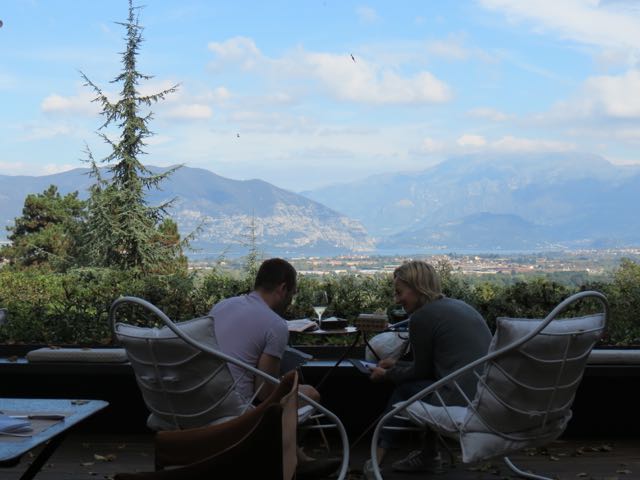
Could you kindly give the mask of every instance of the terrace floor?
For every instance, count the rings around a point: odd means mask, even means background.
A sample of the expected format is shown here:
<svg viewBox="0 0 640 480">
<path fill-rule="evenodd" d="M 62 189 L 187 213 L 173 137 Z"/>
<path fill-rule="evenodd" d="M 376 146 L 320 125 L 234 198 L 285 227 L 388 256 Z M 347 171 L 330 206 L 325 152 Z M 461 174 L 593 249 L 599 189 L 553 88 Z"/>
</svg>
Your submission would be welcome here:
<svg viewBox="0 0 640 480">
<path fill-rule="evenodd" d="M 544 452 L 523 452 L 511 457 L 514 462 L 523 469 L 530 469 L 540 474 L 548 474 L 562 480 L 625 480 L 640 479 L 640 440 L 631 438 L 563 439 L 554 443 Z M 78 432 L 69 436 L 36 478 L 43 480 L 85 479 L 111 479 L 116 472 L 150 471 L 153 465 L 152 434 L 93 434 L 86 432 Z M 515 478 L 501 461 L 496 461 L 479 464 L 463 465 L 459 463 L 453 468 L 448 468 L 446 473 L 431 477 L 441 480 L 490 480 Z M 352 449 L 350 479 L 362 479 L 361 468 L 368 455 L 368 443 L 364 441 Z M 8 469 L 0 469 L 0 480 L 18 479 L 33 456 L 24 457 L 18 466 Z M 387 468 L 383 470 L 385 479 L 399 480 L 425 477 L 420 475 L 399 475 Z M 311 454 L 321 453 L 316 445 L 311 450 Z M 403 456 L 399 451 L 394 457 Z"/>
</svg>

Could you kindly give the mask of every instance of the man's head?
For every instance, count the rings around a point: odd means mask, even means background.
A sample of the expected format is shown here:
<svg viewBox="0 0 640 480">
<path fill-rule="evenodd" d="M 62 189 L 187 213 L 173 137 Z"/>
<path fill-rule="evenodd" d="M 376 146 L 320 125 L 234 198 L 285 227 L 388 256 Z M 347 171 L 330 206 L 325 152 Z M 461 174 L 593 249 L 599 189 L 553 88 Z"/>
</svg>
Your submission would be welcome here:
<svg viewBox="0 0 640 480">
<path fill-rule="evenodd" d="M 291 264 L 284 260 L 279 258 L 273 258 L 264 261 L 257 272 L 254 289 L 261 294 L 266 303 L 276 312 L 281 313 L 289 306 L 296 291 L 296 278 L 297 274 L 295 269 Z"/>
</svg>

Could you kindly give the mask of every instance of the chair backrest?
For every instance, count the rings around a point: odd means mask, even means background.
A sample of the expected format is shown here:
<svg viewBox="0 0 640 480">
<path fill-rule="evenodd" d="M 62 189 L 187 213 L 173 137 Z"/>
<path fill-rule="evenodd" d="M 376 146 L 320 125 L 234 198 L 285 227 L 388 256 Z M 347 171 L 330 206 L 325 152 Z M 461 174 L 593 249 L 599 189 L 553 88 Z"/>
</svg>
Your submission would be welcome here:
<svg viewBox="0 0 640 480">
<path fill-rule="evenodd" d="M 229 419 L 241 415 L 247 407 L 235 390 L 235 384 L 226 362 L 189 345 L 167 326 L 160 328 L 146 328 L 118 322 L 118 310 L 127 304 L 141 307 L 164 321 L 165 314 L 144 300 L 125 297 L 114 302 L 110 314 L 114 334 L 126 351 L 144 400 L 151 413 L 147 421 L 148 426 L 154 430 L 171 430 L 197 427 Z M 175 324 L 178 329 L 213 349 L 217 348 L 213 317 L 206 316 Z"/>
<path fill-rule="evenodd" d="M 495 438 L 500 437 L 504 443 L 503 447 L 507 449 L 525 442 L 527 446 L 542 445 L 560 436 L 565 429 L 571 417 L 571 407 L 584 372 L 590 352 L 601 336 L 606 325 L 607 313 L 606 302 L 602 296 L 577 294 L 563 302 L 544 319 L 525 319 L 499 318 L 484 370 L 479 379 L 476 396 L 470 404 L 461 429 L 461 435 L 473 438 L 474 434 L 489 434 L 494 436 L 494 442 L 489 442 L 484 438 L 487 447 L 496 448 L 501 442 Z M 602 313 L 574 318 L 556 318 L 566 307 L 586 296 L 594 296 L 602 302 L 604 309 Z"/>
</svg>

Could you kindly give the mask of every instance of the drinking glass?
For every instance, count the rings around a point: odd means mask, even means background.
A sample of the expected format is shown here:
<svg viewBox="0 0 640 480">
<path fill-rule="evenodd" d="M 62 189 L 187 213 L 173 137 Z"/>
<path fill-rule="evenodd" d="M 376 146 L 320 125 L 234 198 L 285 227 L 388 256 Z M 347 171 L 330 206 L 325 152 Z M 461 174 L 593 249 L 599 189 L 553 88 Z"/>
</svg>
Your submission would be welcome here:
<svg viewBox="0 0 640 480">
<path fill-rule="evenodd" d="M 312 303 L 313 309 L 316 314 L 318 322 L 318 327 L 322 329 L 322 317 L 328 305 L 328 297 L 326 291 L 316 291 L 313 295 Z"/>
</svg>

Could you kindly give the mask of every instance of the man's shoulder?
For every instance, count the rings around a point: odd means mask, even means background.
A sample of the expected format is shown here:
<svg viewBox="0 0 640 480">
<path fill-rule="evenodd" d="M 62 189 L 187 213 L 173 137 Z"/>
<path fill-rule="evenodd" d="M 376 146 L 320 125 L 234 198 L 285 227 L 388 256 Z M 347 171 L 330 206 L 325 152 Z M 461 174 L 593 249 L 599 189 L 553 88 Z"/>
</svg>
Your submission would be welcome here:
<svg viewBox="0 0 640 480">
<path fill-rule="evenodd" d="M 251 293 L 229 298 L 222 300 L 212 307 L 211 314 L 215 317 L 216 314 L 227 316 L 241 315 L 251 320 L 262 323 L 266 322 L 270 324 L 283 325 L 286 329 L 286 322 L 279 314 L 274 311 L 255 294 Z"/>
</svg>

